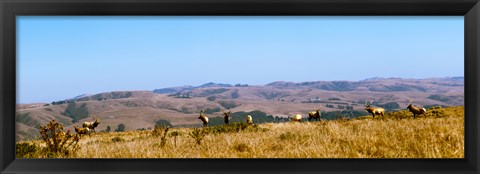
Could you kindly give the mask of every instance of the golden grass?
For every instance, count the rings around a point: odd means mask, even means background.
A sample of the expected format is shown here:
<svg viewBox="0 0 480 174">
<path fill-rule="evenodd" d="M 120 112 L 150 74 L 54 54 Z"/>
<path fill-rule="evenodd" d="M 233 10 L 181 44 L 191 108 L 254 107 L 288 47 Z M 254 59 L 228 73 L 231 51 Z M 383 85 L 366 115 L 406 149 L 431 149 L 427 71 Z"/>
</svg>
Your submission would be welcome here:
<svg viewBox="0 0 480 174">
<path fill-rule="evenodd" d="M 325 121 L 308 123 L 272 123 L 259 125 L 264 131 L 244 131 L 228 133 L 207 134 L 200 145 L 197 145 L 194 139 L 188 135 L 192 128 L 171 128 L 169 134 L 174 131 L 181 133 L 176 138 L 176 146 L 173 137 L 169 135 L 165 147 L 160 147 L 161 136 L 153 136 L 150 131 L 136 131 L 116 133 L 95 133 L 91 137 L 87 136 L 80 140 L 81 148 L 71 158 L 464 158 L 464 122 L 463 107 L 454 107 L 443 109 L 447 116 L 437 117 L 430 116 L 426 118 L 419 117 L 415 119 L 408 117 L 403 119 L 379 118 L 372 119 L 367 117 L 361 119 Z"/>
</svg>

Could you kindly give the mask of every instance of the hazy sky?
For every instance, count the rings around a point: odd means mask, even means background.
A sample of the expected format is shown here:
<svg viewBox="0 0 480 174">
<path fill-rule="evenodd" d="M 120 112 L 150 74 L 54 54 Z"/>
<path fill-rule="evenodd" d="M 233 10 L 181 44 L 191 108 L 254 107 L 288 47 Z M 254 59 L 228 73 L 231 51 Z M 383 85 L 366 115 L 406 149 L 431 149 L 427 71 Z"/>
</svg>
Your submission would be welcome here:
<svg viewBox="0 0 480 174">
<path fill-rule="evenodd" d="M 210 82 L 237 84 L 263 85 L 275 81 L 291 81 L 295 82 L 329 80 L 361 80 L 373 77 L 426 78 L 431 77 L 464 76 L 464 27 L 463 16 L 447 17 L 434 16 L 430 17 L 165 17 L 99 17 L 17 16 L 17 103 L 50 102 L 69 98 L 85 93 L 90 94 L 123 90 L 150 90 L 166 87 L 186 85 L 199 85 Z"/>
</svg>

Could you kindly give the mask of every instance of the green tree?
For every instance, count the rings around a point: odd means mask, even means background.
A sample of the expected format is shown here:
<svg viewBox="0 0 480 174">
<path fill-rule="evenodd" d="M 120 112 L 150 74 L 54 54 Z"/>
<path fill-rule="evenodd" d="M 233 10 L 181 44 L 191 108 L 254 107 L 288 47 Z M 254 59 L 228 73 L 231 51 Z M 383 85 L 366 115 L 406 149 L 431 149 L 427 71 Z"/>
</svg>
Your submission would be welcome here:
<svg viewBox="0 0 480 174">
<path fill-rule="evenodd" d="M 108 125 L 105 131 L 106 132 L 110 132 L 111 131 L 111 127 L 109 126 Z"/>
<path fill-rule="evenodd" d="M 124 124 L 120 124 L 116 127 L 118 128 L 114 131 L 117 132 L 124 132 L 125 130 L 125 125 Z"/>
<path fill-rule="evenodd" d="M 157 120 L 155 123 L 156 126 L 167 127 L 167 126 L 172 127 L 173 126 L 169 121 L 160 119 L 161 120 Z"/>
</svg>

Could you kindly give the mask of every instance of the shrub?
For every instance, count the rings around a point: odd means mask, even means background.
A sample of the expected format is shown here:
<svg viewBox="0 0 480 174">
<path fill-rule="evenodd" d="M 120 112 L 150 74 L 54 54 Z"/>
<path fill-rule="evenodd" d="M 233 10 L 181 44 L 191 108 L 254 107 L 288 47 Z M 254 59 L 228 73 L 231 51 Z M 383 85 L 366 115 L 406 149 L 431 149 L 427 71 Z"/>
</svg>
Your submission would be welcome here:
<svg viewBox="0 0 480 174">
<path fill-rule="evenodd" d="M 234 149 L 237 151 L 241 152 L 250 151 L 250 147 L 246 144 L 245 143 L 242 143 L 234 145 Z"/>
<path fill-rule="evenodd" d="M 384 115 L 388 118 L 392 118 L 397 119 L 397 120 L 406 118 L 412 116 L 413 118 L 413 116 L 410 111 L 406 110 L 400 110 L 402 111 L 392 112 L 387 113 Z"/>
<path fill-rule="evenodd" d="M 167 129 L 168 129 L 168 126 L 166 126 L 156 125 L 152 131 L 152 136 L 157 136 L 157 137 L 162 135 L 163 132 Z"/>
<path fill-rule="evenodd" d="M 79 149 L 78 142 L 80 140 L 80 136 L 77 134 L 71 134 L 69 129 L 66 133 L 62 131 L 64 129 L 63 125 L 59 123 L 55 120 L 51 120 L 47 125 L 40 126 L 40 130 L 41 139 L 46 143 L 46 147 L 47 157 L 55 157 L 64 155 L 66 156 L 70 155 Z"/>
<path fill-rule="evenodd" d="M 117 137 L 112 138 L 112 142 L 122 142 L 126 140 L 122 138 L 117 136 Z"/>
<path fill-rule="evenodd" d="M 125 125 L 123 124 L 119 124 L 117 127 L 117 129 L 115 129 L 115 132 L 124 132 L 125 130 Z"/>
<path fill-rule="evenodd" d="M 206 135 L 206 131 L 203 129 L 194 128 L 193 131 L 188 134 L 188 135 L 194 139 L 197 145 L 201 145 L 201 142 Z"/>
<path fill-rule="evenodd" d="M 16 143 L 16 157 L 19 158 L 29 158 L 34 157 L 34 153 L 37 152 L 38 148 L 36 145 L 24 142 L 22 143 Z"/>
<path fill-rule="evenodd" d="M 293 137 L 295 136 L 291 133 L 289 132 L 284 133 L 280 134 L 279 139 L 283 141 L 284 140 L 295 138 Z"/>
<path fill-rule="evenodd" d="M 169 130 L 169 127 L 165 127 L 167 128 L 164 130 L 163 138 L 162 136 L 160 146 L 163 147 L 165 146 L 167 139 L 167 134 Z"/>
<path fill-rule="evenodd" d="M 177 136 L 183 135 L 181 134 L 183 133 L 176 131 L 174 131 L 170 133 L 170 136 L 174 137 L 174 142 L 176 148 L 176 140 Z"/>
</svg>

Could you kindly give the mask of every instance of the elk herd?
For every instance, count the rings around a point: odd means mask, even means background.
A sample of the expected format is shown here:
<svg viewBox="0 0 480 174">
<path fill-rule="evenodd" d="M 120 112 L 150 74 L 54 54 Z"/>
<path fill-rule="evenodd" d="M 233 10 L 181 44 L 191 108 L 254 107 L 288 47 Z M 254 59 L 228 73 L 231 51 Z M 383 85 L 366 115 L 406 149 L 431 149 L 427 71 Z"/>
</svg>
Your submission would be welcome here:
<svg viewBox="0 0 480 174">
<path fill-rule="evenodd" d="M 91 131 L 95 132 L 95 128 L 101 123 L 98 117 L 90 116 L 95 120 L 91 122 L 84 122 L 81 127 L 73 126 L 76 132 L 81 135 L 90 135 Z M 368 105 L 366 100 L 364 105 L 365 107 L 364 109 L 375 118 L 375 116 L 380 116 L 384 117 L 385 113 L 385 109 L 378 107 L 373 107 L 370 105 L 374 102 L 372 100 Z M 423 115 L 426 117 L 425 112 L 426 114 L 426 108 L 420 108 L 412 106 L 413 101 L 411 99 L 407 108 L 413 115 L 415 119 L 417 115 Z M 308 112 L 308 121 L 311 121 L 313 119 L 317 121 L 320 121 L 321 114 L 320 109 L 314 107 L 314 111 Z M 209 121 L 208 117 L 204 115 L 204 109 L 201 109 L 198 119 L 202 121 L 204 127 L 208 127 L 208 123 Z M 232 112 L 230 107 L 228 112 L 221 110 L 224 116 L 224 123 L 229 125 L 231 116 L 230 116 Z M 291 117 L 292 122 L 302 122 L 303 118 L 301 114 L 296 114 Z M 246 116 L 246 121 L 249 125 L 253 125 L 253 118 L 250 114 Z"/>
<path fill-rule="evenodd" d="M 370 114 L 372 114 L 372 117 L 375 118 L 375 116 L 382 116 L 382 119 L 385 115 L 385 109 L 380 107 L 374 107 L 370 105 L 373 103 L 373 100 L 368 103 L 366 102 L 365 101 L 364 108 Z M 425 112 L 426 114 L 426 109 L 424 108 L 415 107 L 411 104 L 414 102 L 410 99 L 408 107 L 406 108 L 412 113 L 415 119 L 417 115 L 423 115 L 426 117 Z M 314 118 L 314 121 L 320 121 L 321 114 L 320 109 L 314 108 L 314 111 L 309 112 L 308 115 L 308 121 L 310 121 Z M 204 115 L 204 109 L 201 109 L 200 114 L 198 118 L 199 119 L 203 122 L 203 127 L 208 127 L 208 119 L 209 118 Z M 230 121 L 231 109 L 231 107 L 228 112 L 225 112 L 225 110 L 221 110 L 224 116 L 224 123 L 228 125 Z M 303 118 L 301 114 L 296 114 L 291 117 L 292 122 L 302 122 Z M 246 122 L 251 125 L 253 124 L 253 118 L 251 115 L 247 115 L 246 118 Z"/>
</svg>

